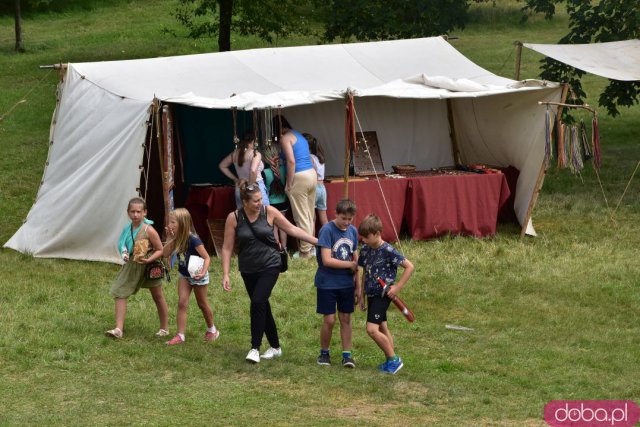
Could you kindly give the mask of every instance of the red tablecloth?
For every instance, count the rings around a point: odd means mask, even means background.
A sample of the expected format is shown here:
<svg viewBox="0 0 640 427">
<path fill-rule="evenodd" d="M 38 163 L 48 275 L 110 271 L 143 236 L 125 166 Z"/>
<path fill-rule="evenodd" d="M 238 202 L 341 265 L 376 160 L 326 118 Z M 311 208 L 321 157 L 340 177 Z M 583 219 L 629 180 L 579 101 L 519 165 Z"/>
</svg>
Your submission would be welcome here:
<svg viewBox="0 0 640 427">
<path fill-rule="evenodd" d="M 394 242 L 404 224 L 410 236 L 417 240 L 433 238 L 446 234 L 457 234 L 483 236 L 495 234 L 498 214 L 509 198 L 510 191 L 504 174 L 466 174 L 462 175 L 441 175 L 400 178 L 382 178 L 378 181 L 374 179 L 349 183 L 349 197 L 356 202 L 357 212 L 354 222 L 356 227 L 368 213 L 376 213 L 384 223 L 383 240 Z M 189 192 L 185 206 L 190 211 L 197 232 L 207 245 L 211 241 L 206 219 L 222 219 L 235 209 L 234 187 L 205 187 L 193 186 Z M 328 214 L 329 220 L 335 216 L 334 210 L 338 201 L 343 198 L 343 182 L 326 183 Z"/>
<path fill-rule="evenodd" d="M 196 231 L 207 248 L 210 243 L 210 234 L 207 223 L 207 219 L 224 219 L 231 212 L 235 209 L 235 187 L 229 186 L 220 187 L 218 186 L 192 186 L 189 191 L 185 204 L 185 208 L 188 209 L 192 217 Z"/>
<path fill-rule="evenodd" d="M 447 234 L 471 235 L 480 237 L 495 234 L 498 214 L 509 198 L 510 191 L 504 174 L 465 174 L 463 175 L 445 175 L 419 176 L 403 178 L 380 178 L 379 183 L 375 179 L 349 183 L 349 197 L 355 201 L 357 207 L 356 224 L 369 213 L 376 213 L 384 223 L 383 239 L 387 241 L 396 241 L 394 229 L 399 233 L 404 223 L 409 234 L 413 239 L 420 240 L 432 238 Z M 326 183 L 328 204 L 328 215 L 330 219 L 335 215 L 331 208 L 343 195 L 343 182 Z M 385 200 L 390 214 L 386 212 Z"/>
<path fill-rule="evenodd" d="M 504 174 L 470 174 L 468 175 L 449 175 L 422 177 L 409 179 L 405 217 L 409 234 L 414 239 L 426 239 L 448 234 L 472 235 L 477 237 L 495 235 L 498 215 L 502 207 L 509 197 L 510 191 Z"/>
<path fill-rule="evenodd" d="M 393 227 L 400 233 L 405 212 L 405 204 L 409 179 L 387 179 L 381 178 L 379 182 L 375 180 L 360 181 L 350 182 L 348 186 L 348 197 L 355 202 L 357 210 L 353 223 L 356 227 L 365 216 L 371 213 L 377 214 L 381 219 L 384 225 L 382 238 L 386 241 L 397 241 Z M 340 182 L 324 183 L 327 190 L 327 212 L 329 220 L 335 218 L 335 209 L 337 202 L 344 197 L 344 184 Z M 388 207 L 385 207 L 385 200 Z"/>
</svg>

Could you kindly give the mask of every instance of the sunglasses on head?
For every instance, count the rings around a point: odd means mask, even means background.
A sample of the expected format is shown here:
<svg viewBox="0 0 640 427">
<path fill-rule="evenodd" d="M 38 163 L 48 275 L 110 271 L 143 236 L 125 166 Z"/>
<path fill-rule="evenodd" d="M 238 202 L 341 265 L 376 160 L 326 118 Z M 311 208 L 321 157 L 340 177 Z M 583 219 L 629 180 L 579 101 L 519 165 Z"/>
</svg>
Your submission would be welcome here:
<svg viewBox="0 0 640 427">
<path fill-rule="evenodd" d="M 247 191 L 254 191 L 258 189 L 258 188 L 257 184 L 250 184 L 245 187 Z"/>
</svg>

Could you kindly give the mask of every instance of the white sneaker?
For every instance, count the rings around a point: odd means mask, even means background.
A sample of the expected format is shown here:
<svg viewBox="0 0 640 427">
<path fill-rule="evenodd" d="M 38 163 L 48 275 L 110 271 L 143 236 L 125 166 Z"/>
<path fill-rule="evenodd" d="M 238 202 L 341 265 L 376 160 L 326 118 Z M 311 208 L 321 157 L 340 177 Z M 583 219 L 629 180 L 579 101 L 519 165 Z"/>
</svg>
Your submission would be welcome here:
<svg viewBox="0 0 640 427">
<path fill-rule="evenodd" d="M 248 353 L 246 357 L 246 360 L 253 363 L 259 363 L 260 361 L 260 355 L 258 350 L 256 349 L 251 349 Z"/>
<path fill-rule="evenodd" d="M 281 356 L 282 352 L 281 348 L 273 348 L 269 347 L 261 356 L 260 354 L 260 358 L 267 360 L 270 360 Z"/>
</svg>

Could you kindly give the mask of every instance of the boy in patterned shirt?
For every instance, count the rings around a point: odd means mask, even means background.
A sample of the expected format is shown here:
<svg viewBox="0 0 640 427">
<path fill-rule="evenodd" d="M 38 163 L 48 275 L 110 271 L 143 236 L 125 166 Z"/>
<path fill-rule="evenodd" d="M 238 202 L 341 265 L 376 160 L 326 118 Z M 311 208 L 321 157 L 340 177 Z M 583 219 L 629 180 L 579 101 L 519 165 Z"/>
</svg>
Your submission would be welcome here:
<svg viewBox="0 0 640 427">
<path fill-rule="evenodd" d="M 385 373 L 396 374 L 403 366 L 402 359 L 395 354 L 393 339 L 387 324 L 387 310 L 391 302 L 405 285 L 414 271 L 414 265 L 396 250 L 393 246 L 383 240 L 381 234 L 383 229 L 381 220 L 376 214 L 370 214 L 365 217 L 358 227 L 358 231 L 364 243 L 359 253 L 358 265 L 363 267 L 362 284 L 358 290 L 366 292 L 368 309 L 366 329 L 368 334 L 385 354 L 386 361 L 378 366 L 378 370 Z M 397 267 L 402 265 L 403 269 L 402 274 L 396 283 Z M 383 293 L 383 288 L 378 281 L 380 277 L 387 285 L 387 291 Z M 360 294 L 360 309 L 364 310 L 364 301 Z"/>
</svg>

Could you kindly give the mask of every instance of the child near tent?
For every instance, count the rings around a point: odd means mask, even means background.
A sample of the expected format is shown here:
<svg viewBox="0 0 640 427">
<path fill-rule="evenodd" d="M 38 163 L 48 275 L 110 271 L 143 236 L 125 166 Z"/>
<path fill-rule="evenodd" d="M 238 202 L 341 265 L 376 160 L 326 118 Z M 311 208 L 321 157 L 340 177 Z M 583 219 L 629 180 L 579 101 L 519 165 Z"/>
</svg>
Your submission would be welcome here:
<svg viewBox="0 0 640 427">
<path fill-rule="evenodd" d="M 177 335 L 165 343 L 169 345 L 184 344 L 187 319 L 187 311 L 191 292 L 194 292 L 198 306 L 202 312 L 207 326 L 204 336 L 204 341 L 215 341 L 219 336 L 219 332 L 213 322 L 213 313 L 207 300 L 207 294 L 209 279 L 208 269 L 210 262 L 210 258 L 200 238 L 196 234 L 191 216 L 188 210 L 180 207 L 169 213 L 167 231 L 168 240 L 164 248 L 164 255 L 169 256 L 176 252 L 178 259 L 178 269 L 179 273 L 178 290 Z M 189 272 L 190 259 L 198 255 L 203 261 L 202 266 L 196 271 Z"/>
<path fill-rule="evenodd" d="M 265 152 L 265 166 L 263 171 L 265 184 L 268 194 L 269 204 L 279 210 L 285 216 L 290 207 L 288 198 L 285 192 L 286 178 L 286 167 L 280 162 L 279 153 L 275 149 L 275 154 L 272 152 Z M 274 223 L 274 234 L 277 242 L 286 252 L 287 248 L 287 235 L 283 230 L 279 229 Z"/>
<path fill-rule="evenodd" d="M 323 315 L 323 322 L 320 333 L 320 353 L 317 359 L 318 365 L 330 365 L 330 345 L 332 333 L 336 320 L 336 306 L 338 313 L 342 343 L 342 366 L 354 369 L 355 363 L 352 357 L 352 332 L 351 315 L 357 302 L 355 295 L 362 295 L 357 282 L 358 258 L 357 250 L 358 236 L 356 228 L 351 224 L 356 212 L 356 207 L 354 202 L 348 199 L 344 199 L 339 201 L 336 207 L 336 216 L 334 220 L 324 225 L 319 231 L 317 260 L 318 266 L 315 278 L 315 285 L 317 289 L 317 313 Z"/>
<path fill-rule="evenodd" d="M 327 213 L 327 193 L 324 185 L 325 167 L 325 156 L 322 147 L 318 141 L 313 135 L 307 133 L 303 133 L 308 142 L 310 153 L 317 175 L 316 194 L 315 207 L 321 227 L 328 222 Z"/>
<path fill-rule="evenodd" d="M 163 246 L 157 231 L 152 227 L 153 221 L 146 219 L 147 209 L 144 199 L 135 197 L 128 202 L 127 212 L 131 222 L 124 227 L 119 240 L 118 248 L 125 262 L 111 286 L 110 293 L 115 299 L 115 328 L 105 332 L 106 335 L 115 338 L 122 338 L 124 327 L 128 297 L 138 292 L 139 288 L 148 288 L 156 305 L 160 322 L 160 328 L 156 336 L 168 336 L 168 307 L 162 289 L 162 279 L 147 279 L 145 275 L 146 265 L 161 258 L 163 254 Z"/>
<path fill-rule="evenodd" d="M 378 370 L 385 373 L 396 374 L 403 366 L 402 359 L 395 354 L 393 338 L 387 324 L 387 310 L 391 302 L 408 281 L 414 270 L 413 264 L 401 254 L 391 245 L 381 238 L 383 227 L 380 218 L 374 214 L 369 214 L 363 219 L 358 228 L 358 232 L 362 239 L 364 244 L 361 249 L 358 265 L 363 267 L 362 284 L 358 290 L 366 292 L 368 309 L 366 327 L 367 333 L 384 353 L 387 361 L 378 366 Z M 404 270 L 400 277 L 396 282 L 397 266 L 402 266 Z M 388 286 L 385 293 L 377 279 L 382 279 Z M 364 300 L 360 297 L 360 309 L 364 310 Z"/>
</svg>

